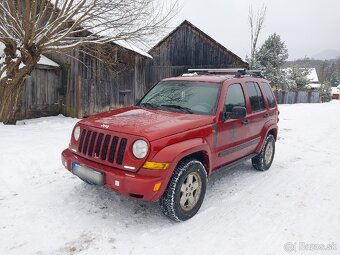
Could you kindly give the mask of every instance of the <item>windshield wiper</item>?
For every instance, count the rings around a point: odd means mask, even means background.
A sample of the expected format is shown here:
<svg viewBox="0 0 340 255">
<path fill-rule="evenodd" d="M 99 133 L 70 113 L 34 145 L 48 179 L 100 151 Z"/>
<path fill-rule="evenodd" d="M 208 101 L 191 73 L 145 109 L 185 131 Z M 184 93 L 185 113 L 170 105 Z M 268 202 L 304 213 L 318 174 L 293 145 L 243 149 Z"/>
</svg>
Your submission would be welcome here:
<svg viewBox="0 0 340 255">
<path fill-rule="evenodd" d="M 157 109 L 160 107 L 158 105 L 150 103 L 144 102 L 146 103 L 141 103 L 139 106 L 147 108 L 152 108 Z"/>
<path fill-rule="evenodd" d="M 184 112 L 188 113 L 193 114 L 193 111 L 189 108 L 177 105 L 168 104 L 164 105 L 164 104 L 160 106 L 165 107 L 177 109 Z"/>
</svg>

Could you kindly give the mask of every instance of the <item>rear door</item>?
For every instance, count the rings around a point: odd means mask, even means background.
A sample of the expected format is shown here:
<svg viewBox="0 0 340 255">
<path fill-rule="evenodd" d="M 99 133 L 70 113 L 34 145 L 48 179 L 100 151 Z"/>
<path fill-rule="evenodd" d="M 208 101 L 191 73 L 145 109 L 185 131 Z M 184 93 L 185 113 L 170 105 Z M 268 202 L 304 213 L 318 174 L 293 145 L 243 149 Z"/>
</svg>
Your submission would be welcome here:
<svg viewBox="0 0 340 255">
<path fill-rule="evenodd" d="M 261 132 L 263 128 L 265 123 L 269 117 L 265 104 L 263 95 L 258 83 L 254 80 L 252 81 L 246 81 L 245 85 L 246 97 L 248 109 L 248 118 L 249 131 L 251 135 L 251 139 L 254 145 L 254 151 L 260 141 L 261 137 Z"/>
<path fill-rule="evenodd" d="M 274 119 L 276 123 L 277 122 L 276 117 L 277 119 L 277 105 L 275 97 L 270 86 L 267 82 L 262 81 L 261 84 L 263 93 L 267 100 L 266 101 L 266 106 L 267 104 L 269 118 L 267 119 L 269 120 Z"/>
</svg>

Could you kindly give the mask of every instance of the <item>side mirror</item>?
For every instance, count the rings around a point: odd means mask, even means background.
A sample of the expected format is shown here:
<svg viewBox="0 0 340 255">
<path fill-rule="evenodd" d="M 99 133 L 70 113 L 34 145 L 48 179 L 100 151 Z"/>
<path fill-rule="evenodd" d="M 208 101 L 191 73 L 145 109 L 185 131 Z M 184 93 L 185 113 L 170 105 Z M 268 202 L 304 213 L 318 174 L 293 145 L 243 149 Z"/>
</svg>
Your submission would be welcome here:
<svg viewBox="0 0 340 255">
<path fill-rule="evenodd" d="M 225 121 L 229 119 L 241 119 L 246 117 L 247 112 L 245 107 L 238 106 L 234 106 L 231 112 L 226 112 L 225 109 L 222 116 L 223 121 Z"/>
</svg>

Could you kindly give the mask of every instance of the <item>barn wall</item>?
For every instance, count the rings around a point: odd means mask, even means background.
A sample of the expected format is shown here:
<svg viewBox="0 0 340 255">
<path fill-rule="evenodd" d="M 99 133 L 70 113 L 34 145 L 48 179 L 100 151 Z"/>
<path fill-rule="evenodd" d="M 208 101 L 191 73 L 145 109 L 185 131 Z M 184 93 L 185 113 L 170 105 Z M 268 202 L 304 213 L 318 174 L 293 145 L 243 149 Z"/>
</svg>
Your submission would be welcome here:
<svg viewBox="0 0 340 255">
<path fill-rule="evenodd" d="M 62 85 L 64 93 L 63 115 L 81 118 L 97 113 L 125 106 L 133 105 L 137 99 L 141 98 L 146 91 L 145 72 L 145 64 L 146 58 L 123 48 L 112 47 L 108 54 L 112 55 L 112 59 L 117 61 L 117 66 L 114 71 L 108 67 L 108 65 L 91 56 L 75 51 L 70 57 L 58 55 L 49 55 L 49 57 L 61 65 L 63 75 L 62 80 Z"/>
<path fill-rule="evenodd" d="M 21 110 L 19 119 L 32 118 L 45 116 L 56 115 L 61 112 L 61 102 L 59 94 L 61 87 L 62 82 L 61 79 L 61 70 L 58 68 L 54 68 L 46 66 L 38 65 L 33 71 L 28 79 L 26 79 L 24 88 L 23 93 Z"/>
<path fill-rule="evenodd" d="M 60 65 L 61 71 L 61 80 L 60 97 L 62 101 L 61 113 L 65 115 L 65 116 L 78 117 L 78 109 L 80 101 L 78 99 L 79 92 L 78 88 L 79 72 L 78 68 L 79 61 L 77 60 L 79 56 L 76 50 L 72 52 L 68 53 L 68 55 L 64 55 L 53 53 L 55 54 L 51 54 L 45 55 Z"/>
<path fill-rule="evenodd" d="M 78 83 L 81 95 L 81 113 L 78 117 L 88 116 L 96 113 L 134 104 L 136 100 L 142 97 L 146 91 L 145 78 L 145 58 L 125 50 L 120 51 L 120 59 L 125 63 L 117 73 L 110 70 L 101 62 L 89 56 L 84 56 L 87 61 L 84 61 L 86 65 L 78 64 L 79 78 Z"/>
</svg>

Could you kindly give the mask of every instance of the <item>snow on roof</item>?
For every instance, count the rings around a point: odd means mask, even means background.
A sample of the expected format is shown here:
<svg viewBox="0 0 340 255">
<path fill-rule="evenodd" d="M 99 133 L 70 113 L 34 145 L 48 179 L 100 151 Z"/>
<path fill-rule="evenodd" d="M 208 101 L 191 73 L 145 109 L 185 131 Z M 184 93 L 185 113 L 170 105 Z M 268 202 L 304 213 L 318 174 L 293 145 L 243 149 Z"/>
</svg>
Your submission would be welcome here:
<svg viewBox="0 0 340 255">
<path fill-rule="evenodd" d="M 339 94 L 340 93 L 340 89 L 338 87 L 340 86 L 336 87 L 332 87 L 331 89 L 332 89 L 331 93 L 332 95 L 335 94 Z"/>
<path fill-rule="evenodd" d="M 59 64 L 58 64 L 50 59 L 43 55 L 41 55 L 40 59 L 38 63 L 38 64 L 43 65 L 55 67 L 59 67 Z"/>
<path fill-rule="evenodd" d="M 114 41 L 112 42 L 124 48 L 137 53 L 140 55 L 150 58 L 152 58 L 152 56 L 146 52 L 142 50 L 136 46 L 132 44 L 129 42 L 122 40 L 118 40 L 120 41 Z"/>
<path fill-rule="evenodd" d="M 323 85 L 320 83 L 310 83 L 306 85 L 306 87 L 311 88 L 319 88 Z"/>
<path fill-rule="evenodd" d="M 317 76 L 316 68 L 311 68 L 309 69 L 310 73 L 307 76 L 307 77 L 310 81 L 312 83 L 319 83 L 318 74 Z"/>
<path fill-rule="evenodd" d="M 38 64 L 42 65 L 55 67 L 59 67 L 59 64 L 56 63 L 50 59 L 43 55 L 41 55 L 40 60 L 39 59 Z M 4 44 L 0 42 L 0 58 L 3 58 L 3 53 L 5 52 L 3 52 L 5 48 L 5 45 Z M 1 64 L 1 60 L 0 62 Z"/>
</svg>

